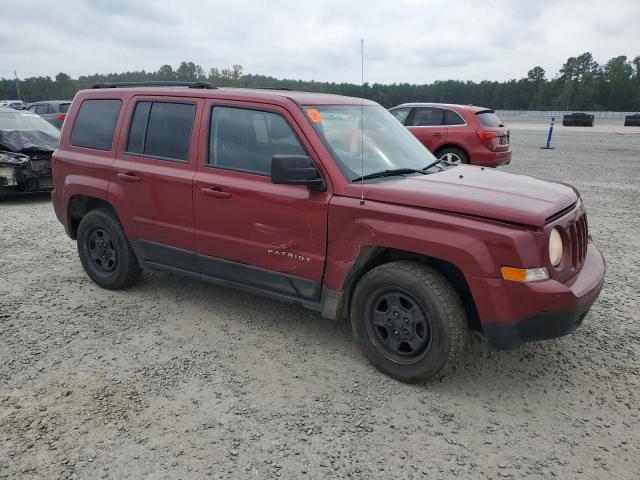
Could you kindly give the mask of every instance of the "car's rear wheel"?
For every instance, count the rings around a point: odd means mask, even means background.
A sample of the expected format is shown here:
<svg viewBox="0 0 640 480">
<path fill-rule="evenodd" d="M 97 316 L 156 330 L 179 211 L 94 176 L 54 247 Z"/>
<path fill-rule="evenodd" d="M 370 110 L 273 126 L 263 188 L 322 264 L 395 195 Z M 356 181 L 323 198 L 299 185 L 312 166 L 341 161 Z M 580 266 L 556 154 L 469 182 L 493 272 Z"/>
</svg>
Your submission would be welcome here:
<svg viewBox="0 0 640 480">
<path fill-rule="evenodd" d="M 466 153 L 460 149 L 456 148 L 446 148 L 437 152 L 437 158 L 442 161 L 453 164 L 469 164 L 469 159 Z"/>
<path fill-rule="evenodd" d="M 77 240 L 78 250 L 81 262 L 88 276 L 101 287 L 109 289 L 122 289 L 132 284 L 139 279 L 142 270 L 134 253 L 117 219 L 110 211 L 102 209 L 95 209 L 83 216 L 78 227 Z"/>
<path fill-rule="evenodd" d="M 468 335 L 465 312 L 460 299 L 453 288 L 442 275 L 430 268 L 419 263 L 407 261 L 396 261 L 379 266 L 367 273 L 359 282 L 354 293 L 351 319 L 354 336 L 369 359 L 379 370 L 399 380 L 411 383 L 444 376 L 451 370 L 460 354 L 466 346 Z"/>
</svg>

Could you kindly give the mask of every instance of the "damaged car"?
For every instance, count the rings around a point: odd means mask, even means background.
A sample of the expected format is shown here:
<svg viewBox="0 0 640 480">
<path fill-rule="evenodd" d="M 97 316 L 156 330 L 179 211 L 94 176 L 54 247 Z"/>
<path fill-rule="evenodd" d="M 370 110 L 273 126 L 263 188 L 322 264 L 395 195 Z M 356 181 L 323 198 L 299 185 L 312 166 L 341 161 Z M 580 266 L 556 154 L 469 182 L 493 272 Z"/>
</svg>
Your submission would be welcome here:
<svg viewBox="0 0 640 480">
<path fill-rule="evenodd" d="M 51 167 L 51 155 L 58 145 L 60 132 L 55 127 L 38 115 L 25 111 L 21 111 L 0 107 L 0 200 L 9 194 L 44 191 L 52 190 L 53 186 Z"/>
</svg>

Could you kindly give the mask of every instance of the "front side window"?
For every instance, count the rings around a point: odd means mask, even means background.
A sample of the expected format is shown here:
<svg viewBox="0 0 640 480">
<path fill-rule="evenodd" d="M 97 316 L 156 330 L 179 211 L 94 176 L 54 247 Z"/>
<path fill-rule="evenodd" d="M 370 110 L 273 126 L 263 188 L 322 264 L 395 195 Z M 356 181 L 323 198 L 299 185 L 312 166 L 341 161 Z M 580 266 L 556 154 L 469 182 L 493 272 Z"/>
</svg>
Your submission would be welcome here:
<svg viewBox="0 0 640 480">
<path fill-rule="evenodd" d="M 420 170 L 434 162 L 435 158 L 416 138 L 411 132 L 402 125 L 385 109 L 378 105 L 321 105 L 304 107 L 313 126 L 326 143 L 347 180 L 353 181 L 364 175 L 387 170 L 406 168 Z"/>
<path fill-rule="evenodd" d="M 121 105 L 121 100 L 115 99 L 101 99 L 99 100 L 85 100 L 82 104 L 78 113 L 71 136 L 71 145 L 107 151 L 111 150 L 114 132 Z"/>
<path fill-rule="evenodd" d="M 390 112 L 400 123 L 405 124 L 405 122 L 411 110 L 410 108 L 399 108 L 395 109 L 390 111 Z"/>
<path fill-rule="evenodd" d="M 411 126 L 436 126 L 443 125 L 443 110 L 438 108 L 419 108 L 415 110 L 413 117 L 410 122 Z"/>
<path fill-rule="evenodd" d="M 131 123 L 126 151 L 129 153 L 170 160 L 187 161 L 192 128 L 196 106 L 192 104 L 142 101 L 136 104 Z"/>
<path fill-rule="evenodd" d="M 38 104 L 36 108 L 36 113 L 41 115 L 50 113 L 50 109 L 49 104 Z"/>
<path fill-rule="evenodd" d="M 217 167 L 266 175 L 271 173 L 271 160 L 274 155 L 306 155 L 305 151 L 291 128 L 284 118 L 278 114 L 264 111 L 230 107 L 216 106 L 212 108 L 209 144 L 208 164 Z"/>
</svg>

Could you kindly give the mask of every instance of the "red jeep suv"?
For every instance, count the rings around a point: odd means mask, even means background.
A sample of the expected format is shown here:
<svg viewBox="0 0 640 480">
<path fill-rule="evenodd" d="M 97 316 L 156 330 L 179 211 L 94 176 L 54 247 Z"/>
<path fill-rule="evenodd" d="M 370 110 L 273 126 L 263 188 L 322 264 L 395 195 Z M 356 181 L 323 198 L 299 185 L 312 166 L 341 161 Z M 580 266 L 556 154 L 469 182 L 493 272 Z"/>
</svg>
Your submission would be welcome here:
<svg viewBox="0 0 640 480">
<path fill-rule="evenodd" d="M 72 239 L 76 239 L 80 260 L 89 278 L 106 289 L 122 289 L 139 279 L 142 269 L 158 269 L 269 296 L 316 310 L 329 319 L 350 318 L 356 340 L 376 367 L 397 379 L 413 382 L 445 374 L 465 347 L 469 328 L 481 331 L 495 348 L 510 348 L 527 341 L 562 336 L 579 326 L 602 288 L 606 264 L 588 233 L 585 210 L 577 191 L 570 186 L 485 168 L 451 164 L 434 158 L 386 109 L 371 101 L 334 95 L 286 91 L 222 88 L 199 82 L 146 82 L 137 84 L 103 84 L 77 94 L 69 110 L 53 161 L 55 213 Z"/>
<path fill-rule="evenodd" d="M 512 154 L 509 143 L 509 131 L 503 124 L 493 110 L 477 106 L 430 103 L 412 103 L 398 106 L 390 109 L 391 113 L 404 125 L 438 158 L 453 163 L 462 163 L 493 167 L 510 163 Z"/>
</svg>

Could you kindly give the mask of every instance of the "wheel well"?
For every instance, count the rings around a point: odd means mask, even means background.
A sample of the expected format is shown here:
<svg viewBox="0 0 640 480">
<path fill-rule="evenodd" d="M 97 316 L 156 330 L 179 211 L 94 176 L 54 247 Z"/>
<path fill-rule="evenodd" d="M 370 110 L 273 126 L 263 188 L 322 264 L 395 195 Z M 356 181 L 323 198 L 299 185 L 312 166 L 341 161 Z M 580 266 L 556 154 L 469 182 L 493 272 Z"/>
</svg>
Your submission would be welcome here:
<svg viewBox="0 0 640 480">
<path fill-rule="evenodd" d="M 466 149 L 456 144 L 446 144 L 441 146 L 436 150 L 436 151 L 434 155 L 437 157 L 441 151 L 442 151 L 448 148 L 455 148 L 462 151 L 467 157 L 468 160 L 470 158 L 469 154 L 466 150 Z"/>
<path fill-rule="evenodd" d="M 68 228 L 71 238 L 76 239 L 79 225 L 82 218 L 89 211 L 102 208 L 111 211 L 117 219 L 117 215 L 113 206 L 106 201 L 102 199 L 94 197 L 82 195 L 75 195 L 70 198 L 67 209 L 67 216 L 69 224 L 69 228 Z"/>
<path fill-rule="evenodd" d="M 476 306 L 463 272 L 455 265 L 448 261 L 437 258 L 396 249 L 376 247 L 365 247 L 360 253 L 346 277 L 342 292 L 342 297 L 338 313 L 339 318 L 343 317 L 349 318 L 352 295 L 358 282 L 367 272 L 380 265 L 394 261 L 403 260 L 411 260 L 429 266 L 445 277 L 451 284 L 462 300 L 467 316 L 469 329 L 481 331 L 481 326 Z"/>
</svg>

